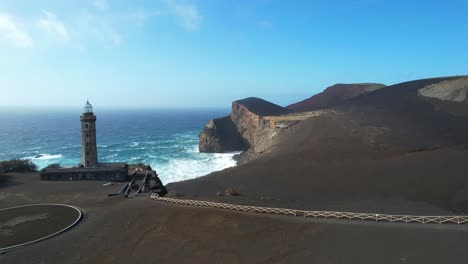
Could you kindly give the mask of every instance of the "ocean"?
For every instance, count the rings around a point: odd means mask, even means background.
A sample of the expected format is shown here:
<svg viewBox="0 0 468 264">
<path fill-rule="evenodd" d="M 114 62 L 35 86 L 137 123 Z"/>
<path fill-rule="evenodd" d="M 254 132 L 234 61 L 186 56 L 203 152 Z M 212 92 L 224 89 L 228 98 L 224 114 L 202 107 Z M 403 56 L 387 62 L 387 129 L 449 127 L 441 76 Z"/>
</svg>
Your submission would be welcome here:
<svg viewBox="0 0 468 264">
<path fill-rule="evenodd" d="M 236 153 L 211 154 L 198 152 L 198 135 L 208 120 L 214 117 L 226 116 L 230 109 L 213 109 L 129 110 L 93 110 L 97 118 L 96 124 L 97 134 L 98 158 L 100 162 L 116 162 L 143 163 L 151 165 L 157 172 L 164 184 L 195 178 L 236 165 L 233 157 Z M 33 110 L 1 109 L 0 114 L 0 160 L 6 160 L 15 158 L 30 159 L 41 169 L 50 164 L 58 163 L 68 166 L 74 166 L 81 162 L 81 136 L 80 117 L 82 109 L 78 108 L 74 110 Z"/>
</svg>

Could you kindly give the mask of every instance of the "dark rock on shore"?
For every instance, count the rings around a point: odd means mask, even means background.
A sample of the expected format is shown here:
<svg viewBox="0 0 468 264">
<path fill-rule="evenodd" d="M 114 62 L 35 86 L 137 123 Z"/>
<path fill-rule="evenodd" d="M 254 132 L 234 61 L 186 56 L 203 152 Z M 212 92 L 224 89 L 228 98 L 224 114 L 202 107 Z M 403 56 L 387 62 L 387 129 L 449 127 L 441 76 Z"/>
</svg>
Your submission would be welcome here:
<svg viewBox="0 0 468 264">
<path fill-rule="evenodd" d="M 246 150 L 250 147 L 249 144 L 242 136 L 238 131 L 236 125 L 234 124 L 229 116 L 224 117 L 212 119 L 205 126 L 203 132 L 199 136 L 199 148 L 200 152 L 215 153 L 220 153 L 230 151 L 242 151 Z"/>
</svg>

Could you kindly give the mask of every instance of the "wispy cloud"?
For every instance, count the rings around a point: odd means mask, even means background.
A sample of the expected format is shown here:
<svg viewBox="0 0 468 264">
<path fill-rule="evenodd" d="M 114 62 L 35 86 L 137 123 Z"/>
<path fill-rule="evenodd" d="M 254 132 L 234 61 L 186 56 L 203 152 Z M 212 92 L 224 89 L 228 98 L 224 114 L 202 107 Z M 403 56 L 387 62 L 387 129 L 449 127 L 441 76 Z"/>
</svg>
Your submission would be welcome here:
<svg viewBox="0 0 468 264">
<path fill-rule="evenodd" d="M 30 48 L 34 46 L 34 42 L 30 36 L 27 32 L 22 30 L 14 20 L 9 16 L 0 14 L 0 39 L 3 39 L 10 43 L 16 47 L 21 48 Z"/>
<path fill-rule="evenodd" d="M 130 17 L 140 26 L 144 25 L 147 20 L 153 17 L 159 16 L 164 14 L 168 12 L 160 11 L 147 11 L 143 9 L 141 9 L 134 12 L 130 13 Z"/>
<path fill-rule="evenodd" d="M 110 42 L 115 45 L 119 45 L 123 42 L 123 38 L 121 34 L 113 27 L 111 23 L 99 16 L 95 16 L 89 13 L 85 13 L 78 16 L 76 22 L 78 33 L 81 37 L 94 39 L 99 40 L 105 42 Z"/>
<path fill-rule="evenodd" d="M 92 0 L 92 4 L 98 9 L 104 11 L 108 10 L 109 8 L 109 2 L 108 4 L 107 0 Z"/>
<path fill-rule="evenodd" d="M 200 27 L 202 17 L 199 13 L 198 8 L 194 5 L 182 0 L 166 0 L 169 7 L 173 10 L 180 20 L 183 27 L 186 29 L 191 31 L 196 30 Z"/>
<path fill-rule="evenodd" d="M 43 13 L 43 17 L 38 20 L 38 24 L 40 28 L 41 28 L 47 32 L 56 36 L 63 40 L 68 40 L 69 38 L 69 34 L 66 28 L 62 22 L 56 17 L 56 15 L 48 11 L 43 10 L 42 13 Z"/>
</svg>

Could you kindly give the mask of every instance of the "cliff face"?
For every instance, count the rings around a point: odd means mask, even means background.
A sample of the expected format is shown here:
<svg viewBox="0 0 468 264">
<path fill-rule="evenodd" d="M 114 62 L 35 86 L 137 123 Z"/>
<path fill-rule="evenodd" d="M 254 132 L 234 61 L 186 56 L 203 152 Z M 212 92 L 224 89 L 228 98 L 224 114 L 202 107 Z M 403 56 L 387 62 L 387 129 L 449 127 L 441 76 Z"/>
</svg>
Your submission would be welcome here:
<svg viewBox="0 0 468 264">
<path fill-rule="evenodd" d="M 270 143 L 275 133 L 279 128 L 275 127 L 275 123 L 265 119 L 265 116 L 276 116 L 290 113 L 290 110 L 284 108 L 261 99 L 255 98 L 247 98 L 232 103 L 232 110 L 229 116 L 217 119 L 210 120 L 199 136 L 199 148 L 200 152 L 210 152 L 242 151 L 249 150 L 256 153 L 265 151 Z"/>
<path fill-rule="evenodd" d="M 199 148 L 200 152 L 215 153 L 219 153 L 231 151 L 243 151 L 249 149 L 249 144 L 241 135 L 238 131 L 236 126 L 228 115 L 227 117 L 213 119 L 208 122 L 205 126 L 203 132 L 200 133 L 199 138 Z"/>
<path fill-rule="evenodd" d="M 243 162 L 254 158 L 267 151 L 270 146 L 274 145 L 279 134 L 284 130 L 290 126 L 306 119 L 323 114 L 320 109 L 334 106 L 347 100 L 378 89 L 385 86 L 381 84 L 337 84 L 327 88 L 327 89 L 321 93 L 298 103 L 289 106 L 285 108 L 264 100 L 252 97 L 232 102 L 232 110 L 229 116 L 210 120 L 205 127 L 199 136 L 199 148 L 200 152 L 216 153 L 230 151 L 246 151 L 241 155 L 239 160 Z"/>
</svg>

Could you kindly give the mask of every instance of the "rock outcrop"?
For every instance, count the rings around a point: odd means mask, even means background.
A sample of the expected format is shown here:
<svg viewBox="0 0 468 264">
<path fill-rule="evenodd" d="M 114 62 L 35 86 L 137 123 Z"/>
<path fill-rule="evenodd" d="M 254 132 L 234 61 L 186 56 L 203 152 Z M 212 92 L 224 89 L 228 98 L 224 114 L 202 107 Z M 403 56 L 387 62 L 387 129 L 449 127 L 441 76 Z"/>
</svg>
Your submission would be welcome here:
<svg viewBox="0 0 468 264">
<path fill-rule="evenodd" d="M 422 96 L 439 99 L 444 101 L 463 102 L 468 102 L 468 76 L 457 79 L 453 79 L 443 82 L 429 85 L 423 88 L 418 90 L 418 95 Z"/>
<path fill-rule="evenodd" d="M 206 124 L 204 129 L 199 136 L 199 148 L 200 152 L 209 152 L 244 151 L 250 149 L 256 152 L 261 152 L 266 149 L 275 133 L 276 128 L 274 124 L 264 117 L 270 116 L 278 116 L 290 113 L 291 111 L 285 108 L 261 99 L 252 97 L 237 101 L 232 103 L 232 110 L 229 116 L 213 119 Z"/>
<path fill-rule="evenodd" d="M 200 152 L 215 153 L 219 153 L 231 151 L 242 151 L 247 150 L 250 146 L 248 142 L 241 135 L 238 131 L 236 126 L 228 115 L 226 117 L 211 119 L 205 126 L 203 132 L 200 133 L 199 138 L 199 148 Z"/>
<path fill-rule="evenodd" d="M 385 84 L 371 83 L 360 83 L 356 84 L 336 84 L 327 88 L 322 92 L 302 101 L 290 105 L 285 107 L 295 112 L 313 111 L 315 110 L 332 107 L 337 105 L 352 98 L 374 91 L 381 88 L 385 87 Z"/>
</svg>

